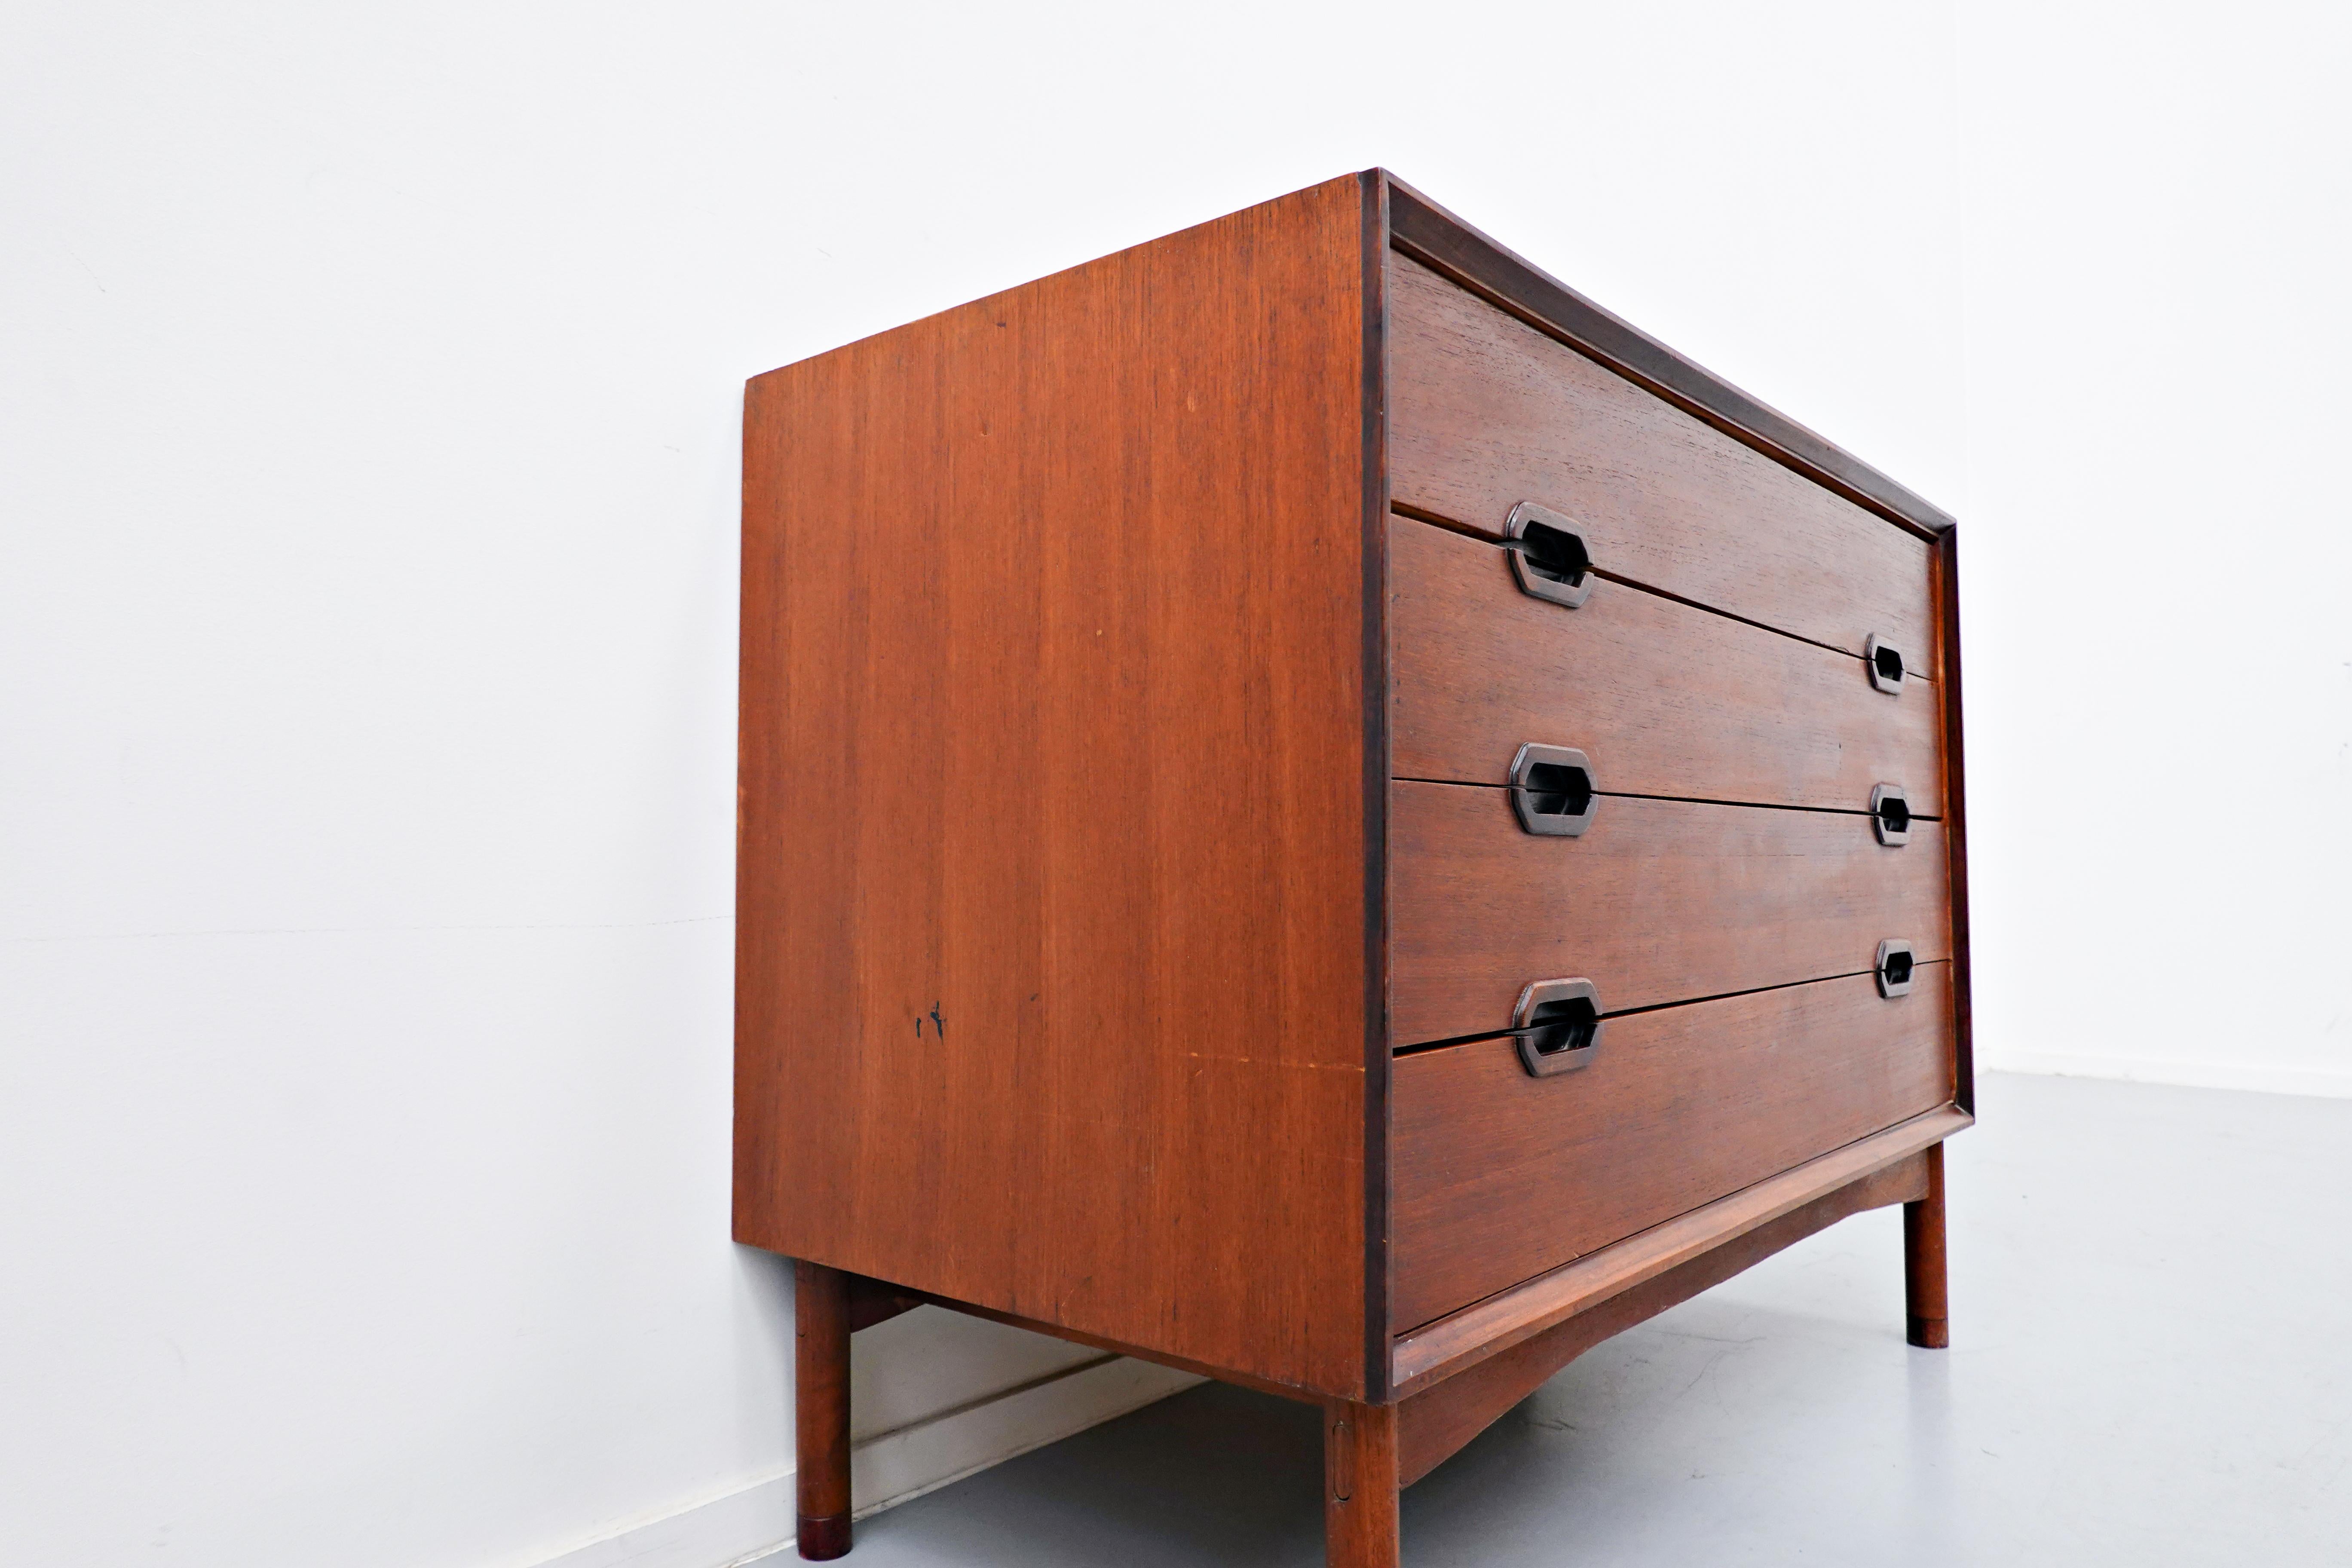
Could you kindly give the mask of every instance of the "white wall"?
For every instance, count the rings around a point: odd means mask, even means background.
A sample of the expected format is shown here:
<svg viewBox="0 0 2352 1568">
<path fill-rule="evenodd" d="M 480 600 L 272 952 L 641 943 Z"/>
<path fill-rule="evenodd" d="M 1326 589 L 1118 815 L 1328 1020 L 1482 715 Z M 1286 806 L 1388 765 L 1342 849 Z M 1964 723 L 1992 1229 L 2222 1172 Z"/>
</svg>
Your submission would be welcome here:
<svg viewBox="0 0 2352 1568">
<path fill-rule="evenodd" d="M 2352 15 L 2315 5 L 2196 5 L 2168 4 L 1966 6 L 1969 473 L 1961 497 L 1980 1057 L 1992 1064 L 2251 1089 L 2352 1095 L 2352 508 L 2344 473 L 2352 320 L 2345 285 L 2352 235 L 2352 110 L 2341 76 L 2352 50 Z"/>
<path fill-rule="evenodd" d="M 1964 237 L 1956 33 L 1939 5 L 1194 8 L 16 3 L 0 83 L 0 1545 L 10 1561 L 276 1567 L 722 1562 L 784 1529 L 789 1281 L 726 1240 L 735 422 L 746 374 L 1366 163 L 1381 162 L 1609 305 L 1969 517 L 1987 1050 L 2345 1066 L 2343 1024 L 2316 999 L 2344 928 L 2317 876 L 2344 867 L 2345 617 L 2323 598 L 2322 396 L 2343 320 L 2286 196 L 2342 206 L 2317 136 L 2281 152 L 2294 49 L 2222 48 L 2244 111 L 2091 72 L 2140 118 L 2095 133 L 2055 108 L 2115 31 L 1990 16 L 1965 36 L 1998 100 Z M 908 1318 L 859 1370 L 873 1431 L 863 1501 L 1159 1391 L 1129 1367 L 971 1324 Z M 2077 933 L 2107 937 L 2141 998 L 2196 958 L 2209 1009 L 2078 999 Z M 2154 825 L 2152 742 L 2200 743 L 2202 831 Z M 1963 263 L 1977 296 L 2032 322 L 2031 360 L 1982 310 L 1967 340 L 1980 406 L 1962 441 Z M 2189 159 L 2202 205 L 2178 211 L 2150 140 Z M 2060 780 L 2099 787 L 2105 827 L 2072 846 L 2075 810 Z M 2053 653 L 2090 626 L 2095 676 L 2060 685 Z M 2281 204 L 2256 215 L 2235 178 L 2251 161 Z M 2039 64 L 2008 58 L 2001 28 L 2053 40 Z M 2290 780 L 2314 810 L 2266 810 L 2264 792 Z M 2267 1003 L 2286 956 L 2310 984 Z"/>
</svg>

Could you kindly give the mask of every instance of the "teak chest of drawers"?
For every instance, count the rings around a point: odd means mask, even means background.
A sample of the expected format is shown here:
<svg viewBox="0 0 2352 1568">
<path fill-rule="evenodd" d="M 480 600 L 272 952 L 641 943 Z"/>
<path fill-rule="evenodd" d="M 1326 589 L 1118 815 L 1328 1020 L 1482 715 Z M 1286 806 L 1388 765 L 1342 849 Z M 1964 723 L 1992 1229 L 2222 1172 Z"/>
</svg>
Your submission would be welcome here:
<svg viewBox="0 0 2352 1568">
<path fill-rule="evenodd" d="M 811 1558 L 848 1550 L 847 1355 L 854 1329 L 927 1301 L 1321 1404 L 1326 1412 L 1329 1562 L 1393 1564 L 1398 1494 L 1581 1351 L 1850 1213 L 1904 1203 L 1912 1343 L 1945 1342 L 1941 1141 L 1971 1121 L 1954 533 L 1944 513 L 1579 297 L 1380 171 L 1342 178 L 760 376 L 748 386 L 744 485 L 735 1236 L 798 1259 L 801 1548 Z"/>
</svg>

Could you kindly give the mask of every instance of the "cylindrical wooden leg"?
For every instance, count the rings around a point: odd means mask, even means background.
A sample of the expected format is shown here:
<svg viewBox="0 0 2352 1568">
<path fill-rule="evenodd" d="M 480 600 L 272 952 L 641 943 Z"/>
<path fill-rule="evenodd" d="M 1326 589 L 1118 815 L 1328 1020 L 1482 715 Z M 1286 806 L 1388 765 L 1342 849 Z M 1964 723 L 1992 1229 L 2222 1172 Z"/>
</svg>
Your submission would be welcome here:
<svg viewBox="0 0 2352 1568">
<path fill-rule="evenodd" d="M 1943 1144 L 1937 1143 L 1926 1151 L 1929 1186 L 1925 1199 L 1904 1205 L 1904 1222 L 1908 1343 L 1924 1348 L 1947 1348 L 1949 1344 L 1946 1248 L 1946 1208 Z"/>
<path fill-rule="evenodd" d="M 1395 1407 L 1332 1403 L 1325 1406 L 1326 1473 L 1326 1568 L 1397 1568 L 1400 1554 L 1398 1458 Z"/>
<path fill-rule="evenodd" d="M 797 1541 L 802 1558 L 821 1561 L 843 1557 L 851 1546 L 850 1415 L 850 1327 L 846 1276 L 836 1270 L 803 1261 L 795 1262 L 796 1311 Z"/>
</svg>

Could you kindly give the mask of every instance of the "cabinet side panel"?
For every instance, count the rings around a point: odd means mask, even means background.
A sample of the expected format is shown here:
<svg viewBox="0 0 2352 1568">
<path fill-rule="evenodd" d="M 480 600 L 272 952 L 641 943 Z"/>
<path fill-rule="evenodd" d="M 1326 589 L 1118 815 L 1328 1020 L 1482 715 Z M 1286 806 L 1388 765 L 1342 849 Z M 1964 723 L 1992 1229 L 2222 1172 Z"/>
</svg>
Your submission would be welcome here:
<svg viewBox="0 0 2352 1568">
<path fill-rule="evenodd" d="M 744 1241 L 1002 1310 L 1326 1394 L 1360 1394 L 1364 1370 L 1365 987 L 1361 192 L 1350 176 L 759 377 L 747 397 L 739 916 L 736 1234 Z"/>
</svg>

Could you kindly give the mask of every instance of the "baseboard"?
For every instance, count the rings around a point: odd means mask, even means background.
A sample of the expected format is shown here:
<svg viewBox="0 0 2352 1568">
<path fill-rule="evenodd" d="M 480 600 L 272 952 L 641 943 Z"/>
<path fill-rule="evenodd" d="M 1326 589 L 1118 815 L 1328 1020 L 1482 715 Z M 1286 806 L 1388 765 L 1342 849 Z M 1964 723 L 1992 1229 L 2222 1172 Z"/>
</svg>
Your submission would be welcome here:
<svg viewBox="0 0 2352 1568">
<path fill-rule="evenodd" d="M 853 1453 L 853 1493 L 856 1519 L 866 1517 L 1203 1382 L 1202 1377 L 1121 1356 L 1107 1355 L 857 1444 Z"/>
<path fill-rule="evenodd" d="M 2321 1069 L 2032 1051 L 2004 1051 L 1996 1058 L 1979 1059 L 1983 1070 L 2078 1077 L 2176 1086 L 2335 1098 L 2352 1098 L 2352 1070 Z"/>
<path fill-rule="evenodd" d="M 1199 1376 L 1108 1354 L 859 1442 L 853 1450 L 853 1495 L 860 1520 L 1202 1382 Z M 734 1568 L 772 1557 L 790 1562 L 795 1520 L 793 1475 L 788 1470 L 733 1491 L 660 1516 L 541 1562 L 536 1568 Z"/>
<path fill-rule="evenodd" d="M 748 1487 L 642 1522 L 617 1533 L 542 1561 L 536 1568 L 729 1568 L 792 1551 L 795 1521 L 793 1477 L 789 1470 Z"/>
</svg>

